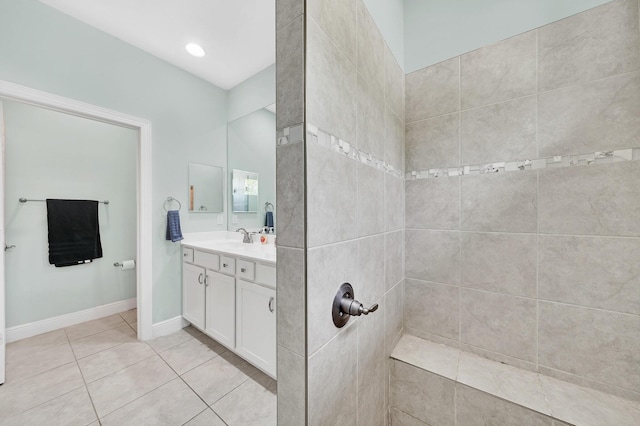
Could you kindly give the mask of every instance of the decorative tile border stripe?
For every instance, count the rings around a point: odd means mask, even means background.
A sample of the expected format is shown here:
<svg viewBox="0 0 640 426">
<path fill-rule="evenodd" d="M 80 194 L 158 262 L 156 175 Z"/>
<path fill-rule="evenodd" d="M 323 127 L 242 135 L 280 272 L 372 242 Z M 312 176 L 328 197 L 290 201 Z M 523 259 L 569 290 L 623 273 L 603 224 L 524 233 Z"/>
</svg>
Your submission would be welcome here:
<svg viewBox="0 0 640 426">
<path fill-rule="evenodd" d="M 552 168 L 576 167 L 597 164 L 601 164 L 640 160 L 640 148 L 629 148 L 620 150 L 602 151 L 587 154 L 546 157 L 540 159 L 505 162 L 489 163 L 485 164 L 446 168 L 435 168 L 422 171 L 410 171 L 405 173 L 405 180 L 412 180 L 432 178 L 452 176 L 459 176 L 506 172 Z"/>
<path fill-rule="evenodd" d="M 303 137 L 304 133 L 303 128 L 303 124 L 299 124 L 297 125 L 288 127 L 277 131 L 276 138 L 277 136 L 276 145 L 279 146 L 289 145 L 293 144 L 303 142 L 304 138 Z"/>
<path fill-rule="evenodd" d="M 403 172 L 395 168 L 386 162 L 375 157 L 371 154 L 357 148 L 346 141 L 328 133 L 311 124 L 307 124 L 307 130 L 308 140 L 320 146 L 335 152 L 340 153 L 353 160 L 357 161 L 398 178 L 403 178 Z"/>
</svg>

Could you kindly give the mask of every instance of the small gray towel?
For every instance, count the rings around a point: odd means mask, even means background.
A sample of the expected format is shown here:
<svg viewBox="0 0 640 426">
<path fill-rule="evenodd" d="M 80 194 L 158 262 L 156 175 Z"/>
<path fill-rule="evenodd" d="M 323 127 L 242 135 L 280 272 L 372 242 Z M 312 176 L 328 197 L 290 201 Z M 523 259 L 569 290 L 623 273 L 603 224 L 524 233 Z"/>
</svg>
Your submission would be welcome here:
<svg viewBox="0 0 640 426">
<path fill-rule="evenodd" d="M 176 242 L 182 240 L 183 236 L 181 232 L 179 212 L 178 210 L 171 210 L 167 212 L 167 215 L 166 240 L 171 240 L 169 241 Z"/>
</svg>

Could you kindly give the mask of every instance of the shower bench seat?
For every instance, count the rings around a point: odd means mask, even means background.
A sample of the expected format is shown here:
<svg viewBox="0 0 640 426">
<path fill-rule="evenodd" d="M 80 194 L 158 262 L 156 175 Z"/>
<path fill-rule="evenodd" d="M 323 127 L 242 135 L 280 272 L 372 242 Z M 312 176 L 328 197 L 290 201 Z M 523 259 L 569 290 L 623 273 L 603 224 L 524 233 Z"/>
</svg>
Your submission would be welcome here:
<svg viewBox="0 0 640 426">
<path fill-rule="evenodd" d="M 410 335 L 403 335 L 391 353 L 390 382 L 391 425 L 431 426 L 450 425 L 480 425 L 559 426 L 563 425 L 592 426 L 614 425 L 619 426 L 638 426 L 640 422 L 640 403 L 497 362 L 451 347 L 429 341 Z"/>
</svg>

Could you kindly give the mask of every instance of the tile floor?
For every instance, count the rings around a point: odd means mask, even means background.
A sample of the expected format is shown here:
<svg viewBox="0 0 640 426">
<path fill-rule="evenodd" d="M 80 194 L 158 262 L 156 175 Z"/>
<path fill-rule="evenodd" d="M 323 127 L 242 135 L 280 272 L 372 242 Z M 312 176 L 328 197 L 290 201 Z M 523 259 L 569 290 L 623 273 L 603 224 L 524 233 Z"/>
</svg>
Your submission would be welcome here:
<svg viewBox="0 0 640 426">
<path fill-rule="evenodd" d="M 6 383 L 0 387 L 0 425 L 153 425 L 258 425 L 263 426 L 276 425 L 276 382 L 260 371 L 196 329 L 188 327 L 176 333 L 146 342 L 138 342 L 136 338 L 136 310 L 130 311 L 58 330 L 8 344 L 6 350 Z"/>
</svg>

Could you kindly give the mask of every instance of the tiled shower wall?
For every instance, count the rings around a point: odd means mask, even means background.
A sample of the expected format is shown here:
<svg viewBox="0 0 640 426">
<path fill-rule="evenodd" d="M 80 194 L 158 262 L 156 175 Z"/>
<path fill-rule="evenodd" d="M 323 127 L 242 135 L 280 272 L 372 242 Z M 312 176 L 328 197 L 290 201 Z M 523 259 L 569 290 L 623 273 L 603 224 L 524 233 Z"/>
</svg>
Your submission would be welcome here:
<svg viewBox="0 0 640 426">
<path fill-rule="evenodd" d="M 388 377 L 387 356 L 400 335 L 403 325 L 404 171 L 404 74 L 361 0 L 277 0 L 277 113 L 278 145 L 277 152 L 278 280 L 278 424 L 293 425 L 307 424 L 386 425 Z M 335 328 L 331 316 L 331 306 L 336 291 L 343 282 L 351 282 L 357 299 L 368 306 L 378 302 L 380 309 L 366 317 L 352 318 L 344 328 Z"/>
<path fill-rule="evenodd" d="M 405 116 L 406 166 L 406 238 L 405 330 L 420 337 L 462 348 L 487 357 L 636 400 L 640 395 L 640 161 L 611 162 L 575 167 L 551 167 L 494 173 L 436 177 L 428 170 L 520 160 L 550 159 L 542 163 L 553 164 L 553 157 L 640 147 L 640 41 L 638 0 L 619 0 L 407 75 Z M 426 171 L 419 180 L 410 171 Z"/>
</svg>

